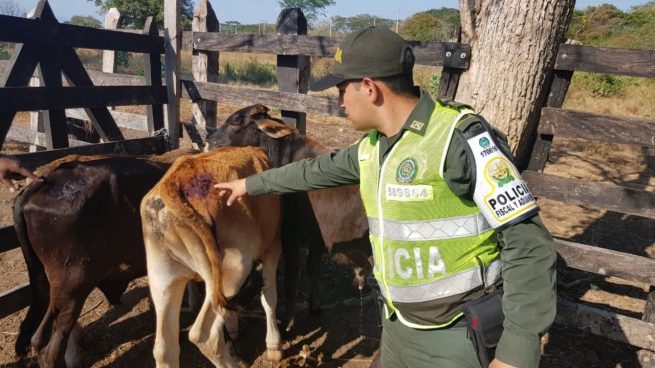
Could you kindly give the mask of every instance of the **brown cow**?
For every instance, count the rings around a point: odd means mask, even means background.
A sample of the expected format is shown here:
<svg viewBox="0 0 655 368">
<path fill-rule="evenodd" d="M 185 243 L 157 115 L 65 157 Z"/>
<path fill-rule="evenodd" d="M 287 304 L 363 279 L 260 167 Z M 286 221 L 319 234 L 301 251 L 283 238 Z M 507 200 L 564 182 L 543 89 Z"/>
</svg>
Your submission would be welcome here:
<svg viewBox="0 0 655 368">
<path fill-rule="evenodd" d="M 179 314 L 185 285 L 190 280 L 205 281 L 206 296 L 200 312 L 189 333 L 189 338 L 216 367 L 239 367 L 239 358 L 232 355 L 230 343 L 225 340 L 223 329 L 231 316 L 226 307 L 226 300 L 234 296 L 251 272 L 254 261 L 261 260 L 263 268 L 264 289 L 261 299 L 267 318 L 266 346 L 268 359 L 281 360 L 280 337 L 275 318 L 275 310 L 277 297 L 275 274 L 281 249 L 280 238 L 280 201 L 278 196 L 262 196 L 245 199 L 229 207 L 212 187 L 214 183 L 233 180 L 265 170 L 269 166 L 264 150 L 251 148 L 226 148 L 178 159 L 162 179 L 144 198 L 141 205 L 144 239 L 146 249 L 149 284 L 157 316 L 154 356 L 158 367 L 179 367 Z"/>
<path fill-rule="evenodd" d="M 365 285 L 365 275 L 363 271 L 370 268 L 369 258 L 372 252 L 368 234 L 368 224 L 359 192 L 359 185 L 351 185 L 283 196 L 284 212 L 282 231 L 284 252 L 286 292 L 285 329 L 289 331 L 293 324 L 296 291 L 298 286 L 298 268 L 299 244 L 302 237 L 310 247 L 307 269 L 311 280 L 312 289 L 310 295 L 310 312 L 317 312 L 320 308 L 319 298 L 320 262 L 322 249 L 326 248 L 336 262 L 355 267 L 355 284 L 361 290 Z M 329 150 L 281 121 L 268 115 L 268 107 L 258 104 L 241 109 L 230 116 L 222 126 L 207 137 L 206 150 L 228 146 L 257 146 L 266 149 L 272 167 L 279 167 L 291 162 L 307 158 L 313 158 Z"/>
<path fill-rule="evenodd" d="M 45 182 L 31 184 L 15 199 L 13 211 L 16 231 L 28 268 L 32 297 L 27 315 L 21 325 L 15 348 L 18 356 L 26 355 L 30 342 L 37 352 L 40 365 L 44 367 L 81 367 L 80 357 L 76 354 L 75 338 L 69 339 L 88 294 L 97 286 L 112 304 L 118 304 L 122 294 L 130 280 L 145 275 L 145 255 L 138 207 L 143 196 L 162 176 L 174 158 L 191 152 L 179 150 L 156 158 L 149 158 L 71 155 L 36 170 L 44 175 Z"/>
</svg>

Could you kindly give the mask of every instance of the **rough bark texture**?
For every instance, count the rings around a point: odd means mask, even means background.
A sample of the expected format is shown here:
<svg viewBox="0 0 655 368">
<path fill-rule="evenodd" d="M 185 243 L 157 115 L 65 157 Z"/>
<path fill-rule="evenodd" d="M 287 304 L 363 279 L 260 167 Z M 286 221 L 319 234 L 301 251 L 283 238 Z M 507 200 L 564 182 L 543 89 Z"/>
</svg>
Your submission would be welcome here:
<svg viewBox="0 0 655 368">
<path fill-rule="evenodd" d="M 457 101 L 470 104 L 489 121 L 508 135 L 513 151 L 521 163 L 526 163 L 536 129 L 540 110 L 547 92 L 559 44 L 564 38 L 575 4 L 575 0 L 540 0 L 513 2 L 494 0 L 460 0 L 462 24 L 462 42 L 472 46 L 471 67 L 461 77 L 456 97 Z"/>
</svg>

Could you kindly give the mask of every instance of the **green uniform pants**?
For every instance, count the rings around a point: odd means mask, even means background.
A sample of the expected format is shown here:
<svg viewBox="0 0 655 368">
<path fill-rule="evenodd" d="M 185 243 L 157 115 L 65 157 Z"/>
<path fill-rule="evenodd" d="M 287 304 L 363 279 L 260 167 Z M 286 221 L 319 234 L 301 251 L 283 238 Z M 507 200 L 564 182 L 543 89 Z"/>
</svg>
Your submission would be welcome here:
<svg viewBox="0 0 655 368">
<path fill-rule="evenodd" d="M 443 329 L 419 330 L 405 326 L 393 315 L 390 319 L 383 319 L 381 358 L 382 368 L 481 368 L 471 341 L 467 337 L 466 327 L 455 327 Z"/>
</svg>

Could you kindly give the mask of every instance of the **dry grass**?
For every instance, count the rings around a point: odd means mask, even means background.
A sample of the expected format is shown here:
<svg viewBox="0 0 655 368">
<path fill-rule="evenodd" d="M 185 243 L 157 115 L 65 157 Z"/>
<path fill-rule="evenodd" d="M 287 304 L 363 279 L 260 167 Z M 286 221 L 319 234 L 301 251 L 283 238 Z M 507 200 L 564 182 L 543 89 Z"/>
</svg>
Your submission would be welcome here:
<svg viewBox="0 0 655 368">
<path fill-rule="evenodd" d="M 655 80 L 642 78 L 631 78 L 622 93 L 613 96 L 607 97 L 594 96 L 588 89 L 581 85 L 574 82 L 568 92 L 563 107 L 565 108 L 610 115 L 622 116 L 649 119 L 655 119 Z"/>
</svg>

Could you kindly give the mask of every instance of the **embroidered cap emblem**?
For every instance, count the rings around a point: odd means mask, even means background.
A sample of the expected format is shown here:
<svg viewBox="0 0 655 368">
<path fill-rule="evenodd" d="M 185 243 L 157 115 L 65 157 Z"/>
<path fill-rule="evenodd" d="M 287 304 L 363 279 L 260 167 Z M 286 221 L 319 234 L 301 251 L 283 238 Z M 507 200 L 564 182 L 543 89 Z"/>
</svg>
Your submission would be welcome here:
<svg viewBox="0 0 655 368">
<path fill-rule="evenodd" d="M 413 158 L 407 158 L 401 162 L 397 169 L 396 176 L 397 182 L 404 183 L 409 183 L 413 181 L 417 175 L 418 167 L 416 160 Z"/>
<path fill-rule="evenodd" d="M 487 173 L 487 175 L 491 177 L 498 185 L 498 187 L 502 187 L 507 184 L 513 181 L 515 179 L 512 175 L 511 170 L 508 164 L 503 160 L 498 160 L 497 162 L 489 166 Z"/>
<path fill-rule="evenodd" d="M 336 52 L 334 57 L 335 61 L 341 64 L 342 62 L 342 50 L 341 48 L 337 48 Z"/>
<path fill-rule="evenodd" d="M 486 137 L 482 137 L 479 141 L 480 146 L 483 148 L 487 148 L 489 146 L 490 142 L 488 138 Z"/>
<path fill-rule="evenodd" d="M 415 120 L 411 123 L 410 128 L 411 128 L 415 130 L 421 130 L 425 124 L 416 120 Z"/>
</svg>

